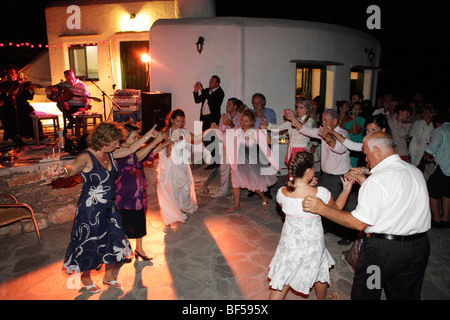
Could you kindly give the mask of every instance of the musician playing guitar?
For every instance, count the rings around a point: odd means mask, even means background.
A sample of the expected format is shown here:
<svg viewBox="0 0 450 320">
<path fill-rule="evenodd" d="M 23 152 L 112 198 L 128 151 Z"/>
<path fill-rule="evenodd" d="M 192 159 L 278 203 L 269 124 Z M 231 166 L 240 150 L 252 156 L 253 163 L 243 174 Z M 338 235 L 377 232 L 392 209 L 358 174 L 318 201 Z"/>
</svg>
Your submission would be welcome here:
<svg viewBox="0 0 450 320">
<path fill-rule="evenodd" d="M 63 95 L 63 101 L 61 101 L 61 84 L 51 86 L 46 89 L 48 98 L 52 101 L 57 102 L 57 106 L 65 116 L 68 121 L 66 129 L 71 129 L 75 123 L 75 119 L 74 114 L 78 112 L 84 112 L 90 109 L 90 99 L 87 87 L 82 81 L 77 78 L 72 70 L 64 70 L 64 76 L 66 80 L 62 83 L 63 87 L 62 93 Z"/>
</svg>

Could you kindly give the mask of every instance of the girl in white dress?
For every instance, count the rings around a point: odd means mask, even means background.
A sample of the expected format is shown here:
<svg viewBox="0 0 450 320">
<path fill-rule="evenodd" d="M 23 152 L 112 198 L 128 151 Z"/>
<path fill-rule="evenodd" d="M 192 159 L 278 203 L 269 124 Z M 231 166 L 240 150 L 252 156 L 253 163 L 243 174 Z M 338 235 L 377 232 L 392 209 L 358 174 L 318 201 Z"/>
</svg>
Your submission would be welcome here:
<svg viewBox="0 0 450 320">
<path fill-rule="evenodd" d="M 185 118 L 184 112 L 180 109 L 174 109 L 167 117 L 167 124 L 163 132 L 166 138 L 172 140 L 173 144 L 167 147 L 160 152 L 159 162 L 157 170 L 157 194 L 162 218 L 165 226 L 163 231 L 168 232 L 172 223 L 179 222 L 184 223 L 187 218 L 186 213 L 194 213 L 198 208 L 195 190 L 195 186 L 189 162 L 190 154 L 189 147 L 191 139 L 188 132 L 183 129 Z"/>
<path fill-rule="evenodd" d="M 326 298 L 327 287 L 330 282 L 329 269 L 335 262 L 324 245 L 324 233 L 320 215 L 302 211 L 302 200 L 309 195 L 315 195 L 330 206 L 342 209 L 346 203 L 353 182 L 342 178 L 343 190 L 336 202 L 332 199 L 331 194 L 325 187 L 313 187 L 311 183 L 314 177 L 314 159 L 312 154 L 308 152 L 298 152 L 291 157 L 288 168 L 288 174 L 286 180 L 286 186 L 279 189 L 277 195 L 277 200 L 286 216 L 280 240 L 274 256 L 269 266 L 269 276 L 271 289 L 269 299 L 274 300 L 283 300 L 290 288 L 307 296 L 313 286 L 318 300 Z"/>
</svg>

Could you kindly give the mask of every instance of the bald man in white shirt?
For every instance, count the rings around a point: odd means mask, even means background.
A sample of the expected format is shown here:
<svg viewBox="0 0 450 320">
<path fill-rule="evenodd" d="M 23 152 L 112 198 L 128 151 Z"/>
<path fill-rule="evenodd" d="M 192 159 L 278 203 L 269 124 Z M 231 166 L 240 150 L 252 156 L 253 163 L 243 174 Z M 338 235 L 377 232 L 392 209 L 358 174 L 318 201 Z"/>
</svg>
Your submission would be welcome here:
<svg viewBox="0 0 450 320">
<path fill-rule="evenodd" d="M 430 228 L 431 222 L 431 215 L 428 202 L 428 194 L 425 180 L 421 171 L 412 165 L 402 160 L 396 153 L 392 136 L 381 132 L 371 134 L 364 139 L 363 150 L 366 155 L 372 173 L 361 186 L 359 193 L 357 207 L 351 212 L 340 211 L 326 206 L 318 197 L 306 197 L 302 204 L 305 211 L 316 213 L 344 226 L 358 230 L 364 230 L 368 236 L 363 242 L 356 268 L 352 291 L 352 299 L 380 299 L 383 288 L 388 299 L 420 299 L 420 295 L 430 250 L 429 242 L 426 233 Z"/>
</svg>

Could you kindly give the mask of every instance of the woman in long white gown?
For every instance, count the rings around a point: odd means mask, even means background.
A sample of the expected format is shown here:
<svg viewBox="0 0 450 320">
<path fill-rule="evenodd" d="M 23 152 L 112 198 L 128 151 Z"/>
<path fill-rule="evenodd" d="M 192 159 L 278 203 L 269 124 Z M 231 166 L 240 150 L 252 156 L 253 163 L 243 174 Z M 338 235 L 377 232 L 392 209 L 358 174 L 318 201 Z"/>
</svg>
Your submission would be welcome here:
<svg viewBox="0 0 450 320">
<path fill-rule="evenodd" d="M 163 230 L 165 232 L 169 231 L 172 223 L 179 222 L 184 223 L 187 218 L 186 213 L 194 213 L 198 208 L 195 190 L 195 186 L 189 162 L 190 154 L 190 140 L 189 133 L 183 129 L 185 118 L 184 112 L 180 109 L 174 109 L 168 116 L 166 122 L 166 127 L 163 131 L 167 137 L 171 139 L 173 144 L 167 147 L 160 152 L 158 168 L 157 169 L 157 193 L 161 216 L 165 226 Z"/>
</svg>

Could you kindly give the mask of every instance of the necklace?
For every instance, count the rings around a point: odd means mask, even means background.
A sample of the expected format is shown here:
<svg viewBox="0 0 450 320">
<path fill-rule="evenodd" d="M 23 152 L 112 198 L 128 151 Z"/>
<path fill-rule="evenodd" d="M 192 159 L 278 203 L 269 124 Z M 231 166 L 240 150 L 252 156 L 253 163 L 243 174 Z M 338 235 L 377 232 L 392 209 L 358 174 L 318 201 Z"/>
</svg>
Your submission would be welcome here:
<svg viewBox="0 0 450 320">
<path fill-rule="evenodd" d="M 98 155 L 97 159 L 101 160 L 99 161 L 104 163 L 107 164 L 107 161 L 104 156 L 102 156 Z"/>
</svg>

